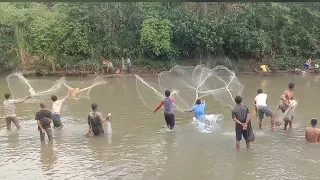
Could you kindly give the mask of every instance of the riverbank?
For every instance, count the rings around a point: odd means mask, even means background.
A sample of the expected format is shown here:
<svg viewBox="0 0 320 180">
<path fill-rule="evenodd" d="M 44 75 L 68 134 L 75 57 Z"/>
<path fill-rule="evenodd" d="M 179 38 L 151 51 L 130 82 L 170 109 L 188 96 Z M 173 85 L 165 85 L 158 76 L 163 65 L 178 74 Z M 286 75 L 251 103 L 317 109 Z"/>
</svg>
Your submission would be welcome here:
<svg viewBox="0 0 320 180">
<path fill-rule="evenodd" d="M 121 78 L 131 76 L 123 71 L 118 74 L 106 74 L 102 75 L 101 72 L 97 71 L 90 70 L 84 71 L 80 71 L 75 70 L 71 71 L 70 70 L 66 71 L 60 70 L 62 71 L 48 72 L 44 72 L 33 70 L 34 71 L 28 70 L 30 71 L 22 71 L 22 74 L 27 77 L 42 76 L 93 76 L 100 75 L 106 78 Z M 307 72 L 301 69 L 295 68 L 297 69 L 279 70 L 272 70 L 269 72 L 263 72 L 257 69 L 258 68 L 251 67 L 251 71 L 247 69 L 244 71 L 239 71 L 235 73 L 238 74 L 249 74 L 264 75 L 264 76 L 268 75 L 299 74 L 305 75 L 308 74 L 319 74 L 319 70 L 316 70 L 312 69 Z M 160 70 L 144 68 L 138 67 L 140 68 L 135 68 L 133 69 L 133 73 L 138 75 L 141 77 L 154 77 L 158 76 L 159 73 L 165 70 L 169 70 L 171 69 L 166 69 Z M 11 73 L 6 73 L 9 74 Z"/>
</svg>

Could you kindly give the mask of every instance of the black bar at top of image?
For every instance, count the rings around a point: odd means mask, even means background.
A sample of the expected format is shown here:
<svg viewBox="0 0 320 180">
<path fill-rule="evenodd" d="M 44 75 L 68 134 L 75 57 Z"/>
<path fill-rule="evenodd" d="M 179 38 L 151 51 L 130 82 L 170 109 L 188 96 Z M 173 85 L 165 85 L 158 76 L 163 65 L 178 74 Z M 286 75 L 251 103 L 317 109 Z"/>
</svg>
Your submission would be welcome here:
<svg viewBox="0 0 320 180">
<path fill-rule="evenodd" d="M 42 2 L 46 3 L 61 2 L 319 2 L 320 4 L 320 1 L 318 0 L 307 0 L 303 1 L 295 0 L 271 0 L 273 1 L 265 0 L 222 0 L 139 0 L 141 1 L 137 0 L 7 0 L 1 2 Z"/>
</svg>

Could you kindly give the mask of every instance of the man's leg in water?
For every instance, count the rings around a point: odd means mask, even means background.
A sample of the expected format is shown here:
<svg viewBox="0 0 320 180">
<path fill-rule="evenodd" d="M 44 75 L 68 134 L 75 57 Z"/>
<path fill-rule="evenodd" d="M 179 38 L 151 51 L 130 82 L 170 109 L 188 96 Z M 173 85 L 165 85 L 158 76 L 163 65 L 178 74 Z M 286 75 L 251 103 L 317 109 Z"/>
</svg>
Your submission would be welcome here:
<svg viewBox="0 0 320 180">
<path fill-rule="evenodd" d="M 259 124 L 259 129 L 262 129 L 262 121 L 264 117 L 264 112 L 262 108 L 258 108 Z"/>
<path fill-rule="evenodd" d="M 9 117 L 5 117 L 6 122 L 7 130 L 11 130 L 11 118 Z"/>
<path fill-rule="evenodd" d="M 171 116 L 170 129 L 173 129 L 175 125 L 175 117 L 173 113 Z"/>
<path fill-rule="evenodd" d="M 285 131 L 288 125 L 289 121 L 285 120 L 284 129 Z"/>
<path fill-rule="evenodd" d="M 17 128 L 17 129 L 21 129 L 20 128 L 19 122 L 17 117 L 11 117 L 11 119 L 14 123 Z"/>
<path fill-rule="evenodd" d="M 242 130 L 237 128 L 236 128 L 235 132 L 236 130 L 235 134 L 236 132 L 236 149 L 240 149 L 240 142 L 242 138 Z"/>
<path fill-rule="evenodd" d="M 242 130 L 242 134 L 244 138 L 246 143 L 246 147 L 249 148 L 250 148 L 250 143 L 248 135 L 248 130 Z"/>
<path fill-rule="evenodd" d="M 40 138 L 41 142 L 43 142 L 45 137 L 45 133 L 44 133 L 40 130 L 39 129 L 40 134 Z"/>
<path fill-rule="evenodd" d="M 164 114 L 164 116 L 166 123 L 168 129 L 170 125 L 170 116 L 168 114 Z"/>
</svg>

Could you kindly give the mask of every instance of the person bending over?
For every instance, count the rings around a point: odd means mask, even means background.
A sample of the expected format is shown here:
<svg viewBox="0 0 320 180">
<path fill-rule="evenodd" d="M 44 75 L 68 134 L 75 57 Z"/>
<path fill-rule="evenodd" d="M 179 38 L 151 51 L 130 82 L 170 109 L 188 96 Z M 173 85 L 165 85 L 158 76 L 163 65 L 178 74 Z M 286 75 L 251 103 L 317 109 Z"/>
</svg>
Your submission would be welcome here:
<svg viewBox="0 0 320 180">
<path fill-rule="evenodd" d="M 317 123 L 317 119 L 313 118 L 311 121 L 311 127 L 307 127 L 305 131 L 305 139 L 310 143 L 319 143 L 320 141 L 320 129 L 318 128 L 316 128 Z"/>
<path fill-rule="evenodd" d="M 258 89 L 257 91 L 258 95 L 255 98 L 255 106 L 257 114 L 259 117 L 259 128 L 262 129 L 262 121 L 264 117 L 265 114 L 267 117 L 271 117 L 270 121 L 271 123 L 271 129 L 274 130 L 274 126 L 275 118 L 271 110 L 267 105 L 267 94 L 263 93 L 262 89 Z"/>
<path fill-rule="evenodd" d="M 167 126 L 168 129 L 172 130 L 174 128 L 175 124 L 175 118 L 173 110 L 173 104 L 175 100 L 174 99 L 173 95 L 177 93 L 174 90 L 172 93 L 168 90 L 166 90 L 165 93 L 165 97 L 160 103 L 154 110 L 154 114 L 155 113 L 164 105 L 164 116 Z"/>
<path fill-rule="evenodd" d="M 47 109 L 45 104 L 44 103 L 40 103 L 41 110 L 37 112 L 35 116 L 35 120 L 36 120 L 38 125 L 38 129 L 40 133 L 40 139 L 43 143 L 45 136 L 46 133 L 49 140 L 50 141 L 52 141 L 52 137 L 51 120 L 52 115 L 51 111 Z"/>
<path fill-rule="evenodd" d="M 248 126 L 250 122 L 250 115 L 249 110 L 247 106 L 241 104 L 242 102 L 242 97 L 238 96 L 236 96 L 235 99 L 236 105 L 232 111 L 232 118 L 235 122 L 235 126 L 236 142 L 236 148 L 239 149 L 240 149 L 240 142 L 242 139 L 242 135 L 244 139 L 245 139 L 247 148 L 250 148 L 250 141 L 249 137 Z"/>
<path fill-rule="evenodd" d="M 25 102 L 26 100 L 30 98 L 30 96 L 28 96 L 23 99 L 19 101 L 18 100 L 10 99 L 11 94 L 7 93 L 3 96 L 5 97 L 5 101 L 3 102 L 4 108 L 4 114 L 6 122 L 7 130 L 11 130 L 11 122 L 13 122 L 17 128 L 18 129 L 20 129 L 20 127 L 18 119 L 16 113 L 15 114 L 16 106 L 17 104 Z"/>
<path fill-rule="evenodd" d="M 204 100 L 202 103 L 200 99 L 198 99 L 197 98 L 196 103 L 192 108 L 193 109 L 187 110 L 185 111 L 188 112 L 194 112 L 194 115 L 196 119 L 200 122 L 205 123 L 208 127 L 210 124 L 210 122 L 206 119 L 205 114 L 205 112 L 206 104 Z"/>
</svg>

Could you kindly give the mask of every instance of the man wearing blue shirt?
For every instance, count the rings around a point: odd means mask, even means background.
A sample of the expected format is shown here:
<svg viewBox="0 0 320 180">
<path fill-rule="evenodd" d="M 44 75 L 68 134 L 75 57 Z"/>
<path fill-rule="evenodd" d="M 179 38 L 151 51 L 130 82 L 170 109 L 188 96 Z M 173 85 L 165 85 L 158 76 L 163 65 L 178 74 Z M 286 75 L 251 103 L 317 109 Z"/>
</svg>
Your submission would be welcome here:
<svg viewBox="0 0 320 180">
<path fill-rule="evenodd" d="M 205 125 L 210 125 L 210 122 L 206 119 L 205 115 L 205 111 L 206 105 L 204 100 L 202 103 L 200 99 L 198 99 L 197 98 L 196 103 L 192 108 L 193 109 L 187 110 L 185 111 L 188 112 L 194 112 L 194 115 L 197 120 L 201 122 L 207 124 Z"/>
</svg>

